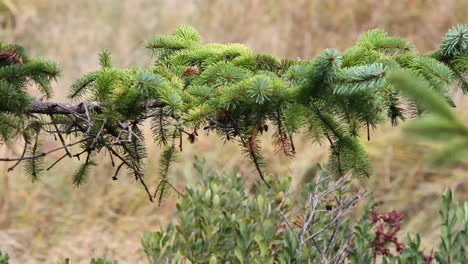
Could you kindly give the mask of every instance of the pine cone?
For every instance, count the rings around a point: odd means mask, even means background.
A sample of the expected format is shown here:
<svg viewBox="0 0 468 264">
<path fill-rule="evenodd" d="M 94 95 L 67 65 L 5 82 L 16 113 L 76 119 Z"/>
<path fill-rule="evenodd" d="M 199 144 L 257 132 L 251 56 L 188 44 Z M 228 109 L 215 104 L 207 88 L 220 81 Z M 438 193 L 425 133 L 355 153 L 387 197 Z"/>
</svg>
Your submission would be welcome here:
<svg viewBox="0 0 468 264">
<path fill-rule="evenodd" d="M 191 76 L 196 74 L 200 71 L 199 70 L 197 65 L 193 66 L 188 66 L 185 70 L 183 74 L 183 76 Z"/>
<path fill-rule="evenodd" d="M 13 49 L 9 49 L 1 51 L 0 52 L 0 66 L 3 66 L 17 64 L 23 64 L 23 59 L 21 55 L 17 50 Z"/>
</svg>

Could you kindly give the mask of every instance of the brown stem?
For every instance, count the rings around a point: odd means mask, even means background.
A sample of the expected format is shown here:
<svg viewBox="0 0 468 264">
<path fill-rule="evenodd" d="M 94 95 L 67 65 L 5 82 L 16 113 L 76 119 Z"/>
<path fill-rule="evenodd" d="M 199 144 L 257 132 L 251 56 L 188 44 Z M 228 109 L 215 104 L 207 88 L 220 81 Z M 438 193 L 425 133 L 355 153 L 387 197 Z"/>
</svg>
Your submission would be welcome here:
<svg viewBox="0 0 468 264">
<path fill-rule="evenodd" d="M 86 138 L 79 141 L 72 143 L 67 144 L 57 148 L 44 152 L 39 153 L 34 155 L 24 157 L 14 158 L 0 158 L 0 161 L 16 161 L 21 160 L 34 159 L 40 157 L 45 156 L 50 153 L 78 144 L 85 141 L 89 139 L 90 138 Z"/>
<path fill-rule="evenodd" d="M 40 100 L 37 100 L 32 102 L 27 112 L 31 114 L 35 113 L 38 114 L 47 114 L 51 115 L 60 114 L 85 114 L 86 110 L 100 112 L 103 107 L 103 103 L 96 101 L 83 102 L 75 103 L 68 103 L 48 102 L 44 102 Z M 153 99 L 143 102 L 143 106 L 147 108 L 160 108 L 165 106 L 166 104 Z"/>
</svg>

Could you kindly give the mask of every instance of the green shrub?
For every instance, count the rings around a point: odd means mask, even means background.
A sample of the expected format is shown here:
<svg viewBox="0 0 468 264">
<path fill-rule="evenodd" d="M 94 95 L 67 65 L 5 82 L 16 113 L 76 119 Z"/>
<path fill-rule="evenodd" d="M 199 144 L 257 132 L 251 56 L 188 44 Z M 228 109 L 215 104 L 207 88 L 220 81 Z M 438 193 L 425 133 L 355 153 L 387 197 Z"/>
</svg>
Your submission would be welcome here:
<svg viewBox="0 0 468 264">
<path fill-rule="evenodd" d="M 3 255 L 2 251 L 0 249 L 0 264 L 8 264 L 9 262 L 9 258 L 8 254 Z"/>
<path fill-rule="evenodd" d="M 371 198 L 358 220 L 353 220 L 350 214 L 355 205 L 367 197 L 366 193 L 352 191 L 346 177 L 337 179 L 329 175 L 326 169 L 319 168 L 317 175 L 307 184 L 302 184 L 296 190 L 290 186 L 290 178 L 281 178 L 278 185 L 271 189 L 262 184 L 248 188 L 241 176 L 232 173 L 216 174 L 204 171 L 202 166 L 196 165 L 202 178 L 197 185 L 188 187 L 185 195 L 177 205 L 177 220 L 156 232 L 146 231 L 142 238 L 142 245 L 150 264 L 177 263 L 330 263 L 372 264 L 377 263 L 419 263 L 462 264 L 468 262 L 468 201 L 461 204 L 456 203 L 450 190 L 442 197 L 440 237 L 441 241 L 436 252 L 420 248 L 420 234 L 407 235 L 406 242 L 402 242 L 399 232 L 404 215 L 396 212 L 379 212 L 375 202 Z M 116 264 L 119 262 L 93 258 L 89 264 Z M 0 264 L 8 264 L 8 255 L 2 255 L 0 250 Z M 63 264 L 72 264 L 68 258 Z"/>
<path fill-rule="evenodd" d="M 420 238 L 418 234 L 408 237 L 406 242 L 401 242 L 397 236 L 404 215 L 396 212 L 379 213 L 372 199 L 365 208 L 359 221 L 353 224 L 349 212 L 366 194 L 349 191 L 349 182 L 329 176 L 326 170 L 321 170 L 314 179 L 297 190 L 289 188 L 289 179 L 283 178 L 277 190 L 263 190 L 262 187 L 249 193 L 245 189 L 245 184 L 241 177 L 233 174 L 213 175 L 209 172 L 199 185 L 188 188 L 187 194 L 177 205 L 177 224 L 171 223 L 158 232 L 144 232 L 142 243 L 150 264 L 165 263 L 220 263 L 342 263 L 369 264 L 378 262 L 385 263 L 461 263 L 467 263 L 468 201 L 461 206 L 454 202 L 452 192 L 448 191 L 442 198 L 441 221 L 441 243 L 438 252 L 425 252 L 420 247 Z"/>
<path fill-rule="evenodd" d="M 97 259 L 93 258 L 90 260 L 90 264 L 118 264 L 118 262 L 116 260 L 112 261 L 110 261 L 105 258 L 99 258 Z M 60 262 L 56 264 L 72 264 L 71 260 L 67 258 L 64 262 Z"/>
<path fill-rule="evenodd" d="M 158 232 L 145 232 L 142 243 L 150 263 L 179 263 L 183 260 L 188 260 L 192 263 L 301 263 L 301 261 L 324 261 L 332 259 L 344 249 L 342 241 L 347 242 L 352 234 L 347 215 L 352 207 L 362 196 L 344 192 L 350 184 L 344 178 L 334 181 L 323 169 L 315 180 L 296 191 L 289 188 L 290 178 L 284 178 L 272 189 L 267 189 L 264 185 L 256 186 L 250 193 L 246 191 L 243 178 L 234 174 L 215 175 L 209 172 L 197 186 L 189 187 L 186 195 L 177 206 L 178 224 L 170 224 Z M 327 209 L 329 199 L 337 196 L 341 204 L 331 209 Z"/>
</svg>

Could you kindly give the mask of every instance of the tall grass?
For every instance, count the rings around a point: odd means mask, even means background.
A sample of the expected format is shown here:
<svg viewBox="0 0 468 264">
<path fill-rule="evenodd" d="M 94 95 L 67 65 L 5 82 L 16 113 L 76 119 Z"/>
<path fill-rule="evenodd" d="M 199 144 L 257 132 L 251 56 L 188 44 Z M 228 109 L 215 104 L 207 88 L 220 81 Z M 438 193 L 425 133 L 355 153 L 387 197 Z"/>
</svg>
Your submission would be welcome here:
<svg viewBox="0 0 468 264">
<path fill-rule="evenodd" d="M 205 0 L 42 0 L 3 1 L 6 5 L 0 5 L 0 23 L 4 28 L 0 33 L 1 40 L 21 43 L 35 55 L 46 56 L 59 62 L 63 67 L 63 76 L 55 86 L 56 98 L 64 100 L 69 83 L 81 74 L 98 67 L 97 54 L 102 48 L 108 48 L 113 52 L 114 64 L 124 67 L 134 64 L 142 66 L 151 63 L 151 56 L 140 44 L 153 33 L 170 33 L 178 24 L 194 25 L 201 33 L 205 42 L 242 42 L 259 52 L 268 52 L 283 57 L 310 59 L 323 48 L 333 47 L 341 50 L 351 45 L 361 32 L 377 27 L 412 40 L 422 52 L 437 48 L 441 37 L 451 25 L 464 22 L 468 16 L 468 1 L 459 0 L 416 0 L 400 1 L 378 0 L 241 0 L 237 1 Z M 12 173 L 7 173 L 7 164 L 0 164 L 0 247 L 11 255 L 14 263 L 52 263 L 67 256 L 73 258 L 75 263 L 85 263 L 90 256 L 106 256 L 119 259 L 124 263 L 143 263 L 143 254 L 139 245 L 139 238 L 143 230 L 154 229 L 172 219 L 174 200 L 168 200 L 160 209 L 149 202 L 139 186 L 123 176 L 116 183 L 111 180 L 111 165 L 105 159 L 101 159 L 88 184 L 78 189 L 71 186 L 70 171 L 76 165 L 72 162 L 62 164 L 46 175 L 41 183 L 28 183 L 20 169 Z M 448 171 L 434 171 L 426 165 L 422 154 L 429 149 L 424 143 L 417 144 L 401 136 L 398 129 L 383 127 L 374 132 L 372 141 L 367 144 L 376 165 L 376 176 L 365 183 L 386 206 L 405 211 L 410 218 L 406 228 L 426 234 L 429 241 L 438 235 L 433 231 L 436 224 L 430 221 L 438 209 L 433 205 L 444 186 L 456 187 L 462 199 L 467 199 L 468 166 L 464 165 Z M 203 137 L 194 146 L 186 143 L 181 159 L 174 171 L 174 183 L 181 187 L 188 182 L 196 182 L 191 176 L 191 163 L 195 154 L 206 158 L 209 168 L 239 171 L 256 181 L 256 175 L 235 144 L 225 144 L 213 136 Z M 326 151 L 302 138 L 298 138 L 298 156 L 292 160 L 274 155 L 270 142 L 264 141 L 266 156 L 270 172 L 299 178 L 308 173 L 315 163 L 326 159 Z M 157 179 L 158 150 L 151 143 L 146 176 L 154 185 Z M 19 150 L 14 145 L 0 150 L 1 155 L 17 155 Z M 458 100 L 459 108 L 467 121 L 466 103 Z M 47 148 L 57 143 L 51 139 L 45 143 Z M 58 157 L 50 156 L 49 162 Z"/>
</svg>

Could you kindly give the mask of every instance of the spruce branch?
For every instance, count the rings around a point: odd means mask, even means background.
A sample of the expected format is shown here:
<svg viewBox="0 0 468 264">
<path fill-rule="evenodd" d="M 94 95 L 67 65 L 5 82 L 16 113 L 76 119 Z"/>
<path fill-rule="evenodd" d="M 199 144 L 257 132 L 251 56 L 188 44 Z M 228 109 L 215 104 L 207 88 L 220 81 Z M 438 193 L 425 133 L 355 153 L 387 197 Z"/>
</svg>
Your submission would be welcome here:
<svg viewBox="0 0 468 264">
<path fill-rule="evenodd" d="M 42 143 L 40 137 L 40 133 L 38 132 L 37 131 L 34 141 L 33 145 L 30 147 L 29 152 L 30 156 L 21 158 L 16 160 L 26 160 L 25 167 L 28 176 L 32 182 L 35 182 L 39 180 L 42 174 L 43 170 L 43 157 L 47 154 L 42 153 L 38 154 L 36 154 L 42 146 Z"/>
<path fill-rule="evenodd" d="M 98 101 L 93 101 L 73 103 L 46 102 L 45 102 L 38 100 L 31 102 L 29 109 L 26 110 L 27 113 L 36 114 L 58 115 L 77 114 L 85 114 L 87 109 L 91 111 L 101 112 L 104 108 L 103 103 Z M 167 105 L 165 103 L 153 99 L 143 102 L 142 106 L 146 108 L 161 108 Z"/>
<path fill-rule="evenodd" d="M 73 182 L 73 184 L 77 187 L 78 187 L 85 183 L 89 175 L 91 168 L 92 167 L 96 165 L 96 162 L 90 157 L 90 153 L 88 153 L 87 157 L 84 163 L 80 165 L 80 166 L 75 172 L 72 176 Z"/>
<path fill-rule="evenodd" d="M 150 200 L 162 197 L 167 189 L 173 188 L 168 177 L 178 142 L 178 151 L 182 151 L 182 136 L 187 135 L 191 143 L 195 142 L 201 128 L 207 133 L 214 131 L 226 140 L 238 141 L 264 182 L 262 151 L 260 147 L 260 135 L 267 133 L 271 122 L 276 128 L 273 142 L 280 151 L 291 156 L 295 153 L 293 135 L 305 129 L 313 140 L 320 143 L 326 138 L 330 143 L 330 169 L 341 177 L 350 172 L 356 176 L 368 176 L 370 170 L 369 159 L 358 138 L 366 130 L 370 140 L 370 128 L 390 121 L 394 125 L 406 118 L 406 112 L 413 110 L 418 113 L 434 111 L 448 119 L 455 120 L 452 111 L 443 104 L 448 100 L 449 85 L 457 81 L 466 92 L 467 56 L 466 32 L 468 25 L 461 25 L 449 30 L 438 50 L 428 54 L 417 54 L 412 43 L 402 38 L 390 36 L 382 30 L 372 30 L 362 35 L 352 47 L 342 53 L 334 49 L 325 49 L 312 60 L 299 60 L 281 59 L 269 54 L 257 54 L 243 44 L 202 44 L 198 31 L 188 26 L 179 27 L 169 36 L 159 35 L 147 41 L 146 46 L 155 53 L 156 61 L 149 67 L 118 68 L 112 64 L 110 51 L 106 50 L 99 54 L 101 69 L 87 73 L 74 82 L 69 90 L 69 98 L 75 102 L 55 102 L 36 100 L 28 94 L 26 88 L 33 83 L 47 99 L 52 95 L 51 83 L 57 78 L 60 70 L 55 63 L 39 58 L 29 58 L 22 47 L 15 45 L 0 45 L 0 143 L 23 137 L 30 151 L 17 158 L 0 158 L 0 162 L 28 160 L 29 168 L 38 171 L 43 157 L 52 152 L 64 150 L 65 154 L 49 166 L 48 170 L 67 157 L 80 159 L 86 153 L 86 159 L 75 175 L 75 182 L 81 184 L 92 166 L 91 157 L 102 150 L 109 153 L 113 168 L 119 163 L 112 179 L 116 180 L 122 168 L 126 168 L 131 176 L 142 184 Z M 140 128 L 148 118 L 151 122 L 153 140 L 164 149 L 159 182 L 154 195 L 144 181 L 144 162 L 147 157 L 144 138 Z M 40 152 L 37 137 L 42 132 L 53 135 L 56 140 L 60 140 L 61 146 L 47 152 Z M 72 153 L 72 146 L 80 147 L 76 153 Z M 408 108 L 399 102 L 408 100 Z M 418 99 L 426 99 L 427 103 L 423 103 Z M 70 138 L 75 141 L 67 143 Z"/>
</svg>

